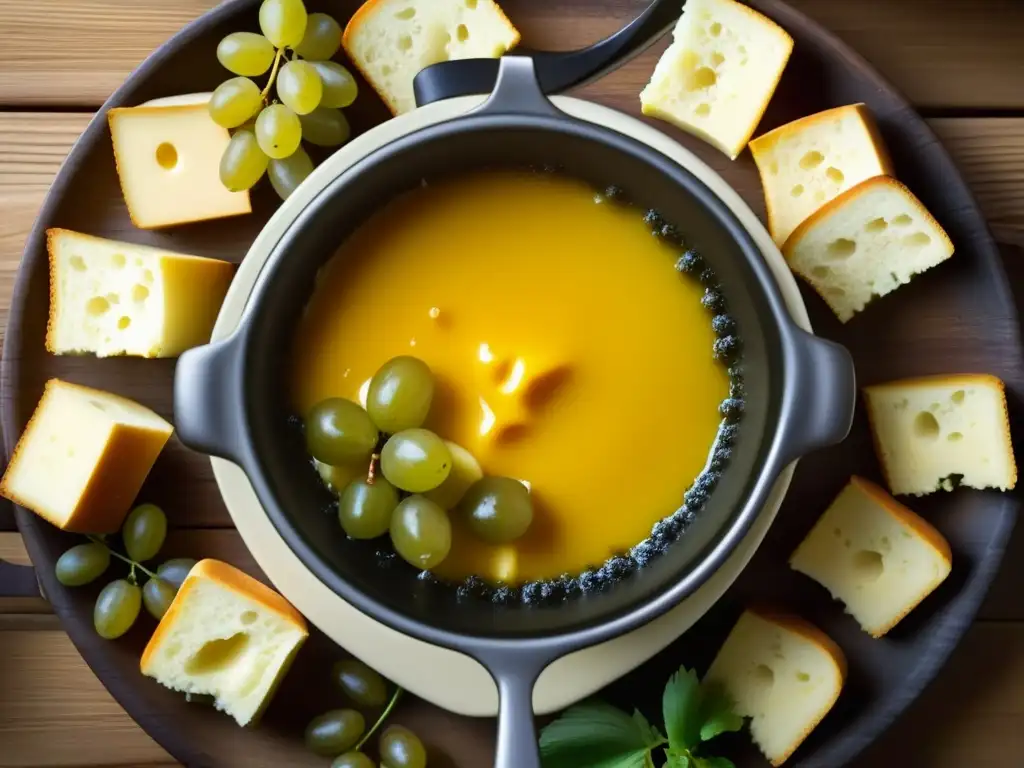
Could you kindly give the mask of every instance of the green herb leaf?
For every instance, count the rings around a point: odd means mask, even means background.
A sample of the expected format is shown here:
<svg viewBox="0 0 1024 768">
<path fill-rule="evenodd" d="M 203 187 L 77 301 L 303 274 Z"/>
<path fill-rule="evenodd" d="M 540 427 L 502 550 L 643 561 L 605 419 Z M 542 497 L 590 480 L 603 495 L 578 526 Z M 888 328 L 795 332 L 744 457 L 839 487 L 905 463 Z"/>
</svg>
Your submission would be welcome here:
<svg viewBox="0 0 1024 768">
<path fill-rule="evenodd" d="M 701 722 L 699 710 L 701 698 L 699 682 L 695 673 L 683 666 L 668 680 L 663 695 L 663 714 L 666 731 L 671 748 L 679 753 L 697 745 L 700 739 Z"/>
<path fill-rule="evenodd" d="M 702 758 L 694 758 L 694 762 L 691 768 L 735 768 L 734 763 L 729 759 L 722 757 L 706 757 Z"/>
<path fill-rule="evenodd" d="M 642 713 L 638 709 L 634 709 L 632 717 L 639 731 L 643 734 L 644 740 L 648 747 L 653 748 L 665 743 L 666 739 L 656 727 L 652 726 Z"/>
<path fill-rule="evenodd" d="M 671 751 L 666 751 L 666 759 L 665 768 L 694 768 L 694 765 L 688 754 L 679 753 Z"/>
<path fill-rule="evenodd" d="M 659 742 L 650 743 L 656 732 L 642 717 L 631 716 L 613 706 L 595 701 L 574 706 L 542 730 L 539 741 L 543 768 L 648 768 L 653 765 L 649 751 Z"/>
<path fill-rule="evenodd" d="M 741 730 L 743 723 L 743 718 L 734 712 L 735 703 L 722 684 L 715 682 L 702 684 L 699 719 L 701 723 L 699 736 L 701 741 L 707 741 L 722 733 Z"/>
</svg>

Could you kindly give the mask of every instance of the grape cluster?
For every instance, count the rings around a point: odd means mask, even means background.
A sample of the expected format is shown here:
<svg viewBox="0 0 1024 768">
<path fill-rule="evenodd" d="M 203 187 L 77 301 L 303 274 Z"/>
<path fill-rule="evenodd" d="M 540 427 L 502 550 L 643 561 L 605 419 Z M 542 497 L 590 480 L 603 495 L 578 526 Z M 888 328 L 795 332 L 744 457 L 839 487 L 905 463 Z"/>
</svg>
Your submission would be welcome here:
<svg viewBox="0 0 1024 768">
<path fill-rule="evenodd" d="M 114 639 L 123 635 L 133 626 L 143 607 L 157 620 L 161 619 L 168 609 L 182 583 L 196 561 L 189 558 L 178 558 L 165 561 L 154 573 L 141 564 L 155 558 L 163 545 L 167 530 L 167 520 L 163 511 L 155 504 L 143 504 L 134 508 L 126 518 L 120 534 L 126 555 L 113 550 L 104 538 L 91 536 L 89 542 L 76 545 L 64 552 L 55 564 L 56 579 L 65 586 L 76 587 L 92 583 L 106 572 L 113 557 L 128 563 L 131 568 L 127 577 L 111 581 L 100 592 L 95 603 L 93 618 L 95 630 L 104 639 Z M 139 572 L 147 578 L 143 586 L 139 587 Z"/>
<path fill-rule="evenodd" d="M 359 91 L 354 77 L 343 65 L 330 60 L 341 46 L 342 29 L 335 19 L 324 13 L 307 13 L 302 0 L 264 0 L 258 12 L 262 34 L 235 31 L 221 40 L 216 53 L 221 64 L 236 76 L 218 85 L 209 102 L 210 117 L 219 125 L 232 131 L 231 139 L 220 161 L 220 179 L 232 192 L 250 189 L 266 174 L 278 195 L 285 200 L 313 170 L 313 162 L 301 145 L 303 139 L 316 146 L 335 147 L 347 142 L 351 130 L 342 109 L 352 104 Z M 262 89 L 253 79 L 269 72 L 268 80 Z"/>
<path fill-rule="evenodd" d="M 332 709 L 314 718 L 307 727 L 305 734 L 305 746 L 318 755 L 334 758 L 330 768 L 376 768 L 376 764 L 361 750 L 386 719 L 401 696 L 402 689 L 396 687 L 392 695 L 388 697 L 388 683 L 374 670 L 355 658 L 336 662 L 332 671 L 334 682 L 353 704 L 363 709 L 376 710 L 380 713 L 373 725 L 367 730 L 365 717 L 361 711 L 352 708 Z M 427 755 L 423 743 L 411 730 L 399 725 L 391 725 L 382 732 L 378 745 L 382 768 L 427 768 Z"/>
<path fill-rule="evenodd" d="M 365 408 L 345 398 L 330 398 L 315 405 L 305 420 L 306 446 L 327 486 L 339 495 L 338 518 L 347 535 L 356 539 L 373 539 L 389 533 L 395 551 L 407 562 L 426 571 L 435 568 L 449 553 L 452 535 L 449 511 L 458 512 L 478 538 L 492 544 L 511 542 L 524 534 L 533 520 L 531 493 L 520 480 L 485 475 L 476 459 L 464 448 L 422 427 L 429 413 L 435 389 L 433 373 L 421 359 L 401 355 L 386 362 L 368 383 Z M 387 437 L 379 453 L 375 450 L 381 441 L 381 432 Z"/>
</svg>

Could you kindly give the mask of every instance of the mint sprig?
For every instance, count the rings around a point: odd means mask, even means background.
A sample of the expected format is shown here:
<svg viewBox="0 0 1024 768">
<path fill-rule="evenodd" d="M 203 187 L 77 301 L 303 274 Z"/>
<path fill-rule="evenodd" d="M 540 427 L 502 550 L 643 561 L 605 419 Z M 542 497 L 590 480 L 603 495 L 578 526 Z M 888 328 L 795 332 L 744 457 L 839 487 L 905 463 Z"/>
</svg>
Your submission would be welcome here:
<svg viewBox="0 0 1024 768">
<path fill-rule="evenodd" d="M 721 733 L 740 730 L 744 720 L 734 712 L 734 704 L 722 686 L 712 683 L 701 684 L 695 673 L 684 666 L 671 676 L 665 687 L 662 700 L 665 735 L 637 710 L 631 715 L 609 704 L 596 700 L 573 706 L 542 730 L 540 737 L 540 752 L 544 768 L 654 768 L 654 750 L 664 747 L 665 768 L 734 768 L 733 762 L 723 757 L 701 755 L 702 745 Z"/>
</svg>

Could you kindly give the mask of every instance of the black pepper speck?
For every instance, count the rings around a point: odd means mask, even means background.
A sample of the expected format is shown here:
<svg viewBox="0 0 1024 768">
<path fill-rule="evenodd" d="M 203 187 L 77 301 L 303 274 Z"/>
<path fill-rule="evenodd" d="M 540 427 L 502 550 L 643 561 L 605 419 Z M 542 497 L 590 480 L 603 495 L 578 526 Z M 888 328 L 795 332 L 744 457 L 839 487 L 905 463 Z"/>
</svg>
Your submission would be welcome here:
<svg viewBox="0 0 1024 768">
<path fill-rule="evenodd" d="M 706 308 L 717 313 L 725 310 L 725 303 L 723 295 L 718 291 L 712 288 L 707 288 L 701 299 L 702 305 Z"/>
<path fill-rule="evenodd" d="M 744 409 L 744 404 L 743 400 L 736 398 L 728 398 L 721 403 L 719 410 L 720 414 L 730 422 L 735 422 L 742 416 Z"/>
<path fill-rule="evenodd" d="M 715 360 L 722 361 L 729 361 L 734 359 L 740 354 L 741 348 L 741 343 L 738 337 L 730 335 L 717 338 L 713 344 L 713 355 Z"/>
<path fill-rule="evenodd" d="M 736 324 L 734 320 L 730 315 L 724 314 L 720 314 L 713 317 L 712 322 L 712 327 L 716 334 L 720 336 L 728 336 L 734 334 L 736 330 Z"/>
</svg>

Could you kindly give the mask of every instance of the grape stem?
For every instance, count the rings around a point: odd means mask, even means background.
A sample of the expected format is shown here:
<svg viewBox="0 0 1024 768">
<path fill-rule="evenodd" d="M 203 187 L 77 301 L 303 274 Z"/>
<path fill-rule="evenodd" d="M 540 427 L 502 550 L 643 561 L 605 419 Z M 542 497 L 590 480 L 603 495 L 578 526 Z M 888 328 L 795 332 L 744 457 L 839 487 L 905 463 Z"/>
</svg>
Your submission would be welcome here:
<svg viewBox="0 0 1024 768">
<path fill-rule="evenodd" d="M 284 53 L 284 48 L 276 49 L 276 53 L 270 75 L 267 83 L 261 94 L 262 101 L 266 104 L 270 91 L 274 84 L 281 60 Z"/>
<path fill-rule="evenodd" d="M 375 452 L 371 457 L 367 475 L 367 485 L 373 485 L 375 480 L 375 466 L 381 455 Z"/>
<path fill-rule="evenodd" d="M 401 696 L 403 689 L 397 686 L 395 691 L 387 705 L 375 723 L 364 735 L 352 750 L 358 752 L 362 748 L 388 716 L 391 712 Z"/>
<path fill-rule="evenodd" d="M 129 576 L 129 580 L 134 580 L 134 573 L 136 568 L 140 570 L 150 578 L 157 578 L 157 575 L 132 559 L 121 554 L 112 548 L 98 536 L 90 535 L 86 537 L 91 541 L 100 544 L 105 547 L 112 556 L 123 561 L 131 566 L 131 570 Z"/>
</svg>

